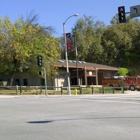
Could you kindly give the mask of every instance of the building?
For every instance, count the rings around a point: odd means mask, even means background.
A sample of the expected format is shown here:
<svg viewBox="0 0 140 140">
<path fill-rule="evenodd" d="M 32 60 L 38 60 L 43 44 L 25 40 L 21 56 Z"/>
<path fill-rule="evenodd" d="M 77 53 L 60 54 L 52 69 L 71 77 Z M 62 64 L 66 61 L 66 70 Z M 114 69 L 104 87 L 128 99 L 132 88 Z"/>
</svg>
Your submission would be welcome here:
<svg viewBox="0 0 140 140">
<path fill-rule="evenodd" d="M 70 75 L 70 81 L 71 85 L 77 85 L 78 82 L 80 86 L 81 85 L 101 85 L 103 77 L 112 77 L 118 70 L 118 68 L 105 65 L 98 64 L 85 62 L 86 61 L 77 61 L 77 62 L 74 60 L 68 60 L 69 69 Z M 66 61 L 64 60 L 59 60 L 56 64 L 56 65 L 59 69 L 59 74 L 55 79 L 55 85 L 59 87 L 62 86 L 67 86 L 66 66 Z M 78 74 L 77 76 L 77 72 L 78 70 Z"/>
<path fill-rule="evenodd" d="M 78 85 L 79 82 L 79 85 L 101 85 L 103 77 L 112 77 L 118 70 L 118 68 L 105 65 L 98 64 L 81 61 L 69 60 L 68 61 L 70 76 L 70 84 L 73 85 Z M 44 85 L 44 79 L 39 76 L 40 75 L 35 75 L 30 73 L 24 72 L 17 72 L 14 77 L 13 82 L 13 87 L 14 85 L 31 86 L 37 86 Z M 58 68 L 58 75 L 56 75 L 54 79 L 48 79 L 47 77 L 47 86 L 52 86 L 59 87 L 64 86 L 62 87 L 67 87 L 67 80 L 66 65 L 66 61 L 64 60 L 58 60 L 58 61 L 55 66 Z M 1 75 L 0 78 L 0 84 L 3 85 L 9 85 L 10 81 L 10 75 Z"/>
</svg>

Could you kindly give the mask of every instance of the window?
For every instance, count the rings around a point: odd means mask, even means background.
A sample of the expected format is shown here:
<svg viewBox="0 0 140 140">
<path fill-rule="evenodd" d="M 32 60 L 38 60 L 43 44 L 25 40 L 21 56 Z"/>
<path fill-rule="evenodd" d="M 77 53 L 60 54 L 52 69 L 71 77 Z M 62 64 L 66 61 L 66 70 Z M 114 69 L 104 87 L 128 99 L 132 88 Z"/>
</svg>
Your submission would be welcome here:
<svg viewBox="0 0 140 140">
<path fill-rule="evenodd" d="M 15 79 L 15 83 L 16 85 L 20 85 L 20 80 L 19 79 Z"/>
<path fill-rule="evenodd" d="M 26 86 L 28 85 L 28 79 L 23 79 L 23 85 Z"/>
</svg>

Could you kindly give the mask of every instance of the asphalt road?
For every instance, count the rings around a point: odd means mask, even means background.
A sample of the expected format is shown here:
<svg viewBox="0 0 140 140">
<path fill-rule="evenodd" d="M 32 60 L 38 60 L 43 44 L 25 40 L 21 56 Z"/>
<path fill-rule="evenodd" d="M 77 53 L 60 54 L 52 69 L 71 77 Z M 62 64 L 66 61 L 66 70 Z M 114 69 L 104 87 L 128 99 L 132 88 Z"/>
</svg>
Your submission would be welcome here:
<svg viewBox="0 0 140 140">
<path fill-rule="evenodd" d="M 0 140 L 139 140 L 140 138 L 140 92 L 128 92 L 128 94 L 114 94 L 100 95 L 62 96 L 4 96 L 0 96 Z"/>
</svg>

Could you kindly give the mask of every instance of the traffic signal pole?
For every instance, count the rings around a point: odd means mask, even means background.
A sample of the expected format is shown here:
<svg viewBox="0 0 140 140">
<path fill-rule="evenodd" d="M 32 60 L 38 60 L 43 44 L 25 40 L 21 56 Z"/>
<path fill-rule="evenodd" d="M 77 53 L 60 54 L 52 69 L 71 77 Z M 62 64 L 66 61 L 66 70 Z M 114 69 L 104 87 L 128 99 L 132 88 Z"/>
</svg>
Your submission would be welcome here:
<svg viewBox="0 0 140 140">
<path fill-rule="evenodd" d="M 44 73 L 45 85 L 45 95 L 48 95 L 47 90 L 47 85 L 46 72 L 46 68 L 44 68 Z"/>
<path fill-rule="evenodd" d="M 47 90 L 47 85 L 46 72 L 46 68 L 44 66 L 44 72 L 43 76 L 44 74 L 45 86 L 45 95 L 48 95 Z M 39 67 L 43 67 L 43 59 L 42 55 L 38 55 L 37 57 L 38 61 L 38 65 Z"/>
</svg>

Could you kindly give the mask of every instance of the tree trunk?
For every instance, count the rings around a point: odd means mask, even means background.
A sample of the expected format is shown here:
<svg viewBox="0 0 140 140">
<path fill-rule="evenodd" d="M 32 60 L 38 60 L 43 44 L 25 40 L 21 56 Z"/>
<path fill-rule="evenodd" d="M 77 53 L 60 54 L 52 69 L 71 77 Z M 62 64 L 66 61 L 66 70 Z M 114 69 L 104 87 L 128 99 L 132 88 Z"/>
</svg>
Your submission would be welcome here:
<svg viewBox="0 0 140 140">
<path fill-rule="evenodd" d="M 14 77 L 15 76 L 15 72 L 14 71 L 10 80 L 10 86 L 12 86 Z"/>
</svg>

